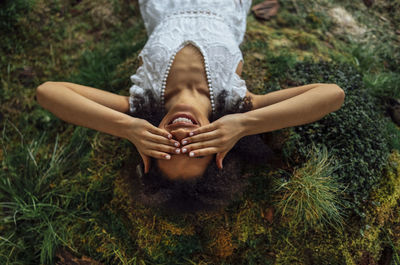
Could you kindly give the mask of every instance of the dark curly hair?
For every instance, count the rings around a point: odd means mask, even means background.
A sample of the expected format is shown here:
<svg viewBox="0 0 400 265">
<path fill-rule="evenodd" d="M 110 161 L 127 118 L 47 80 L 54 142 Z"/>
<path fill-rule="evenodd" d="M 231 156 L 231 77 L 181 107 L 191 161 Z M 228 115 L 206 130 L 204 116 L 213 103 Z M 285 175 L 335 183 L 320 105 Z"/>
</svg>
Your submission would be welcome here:
<svg viewBox="0 0 400 265">
<path fill-rule="evenodd" d="M 189 180 L 169 180 L 157 165 L 156 161 L 152 159 L 151 168 L 147 174 L 143 174 L 143 164 L 141 163 L 134 168 L 129 169 L 129 178 L 131 189 L 130 194 L 134 200 L 146 206 L 155 207 L 166 213 L 182 214 L 183 213 L 193 213 L 203 211 L 207 212 L 221 209 L 226 206 L 234 199 L 242 194 L 248 184 L 244 170 L 246 165 L 258 163 L 266 163 L 268 159 L 273 153 L 265 144 L 259 134 L 242 138 L 238 142 L 226 156 L 224 159 L 224 168 L 220 171 L 215 162 L 215 155 L 202 176 L 199 176 Z M 128 113 L 135 117 L 145 119 L 157 127 L 166 113 L 164 108 L 155 98 L 151 91 L 147 91 L 145 95 L 149 101 L 142 97 L 135 97 L 133 103 L 136 109 L 134 113 Z M 216 112 L 209 117 L 210 123 L 227 114 L 250 111 L 252 107 L 251 99 L 246 97 L 238 101 L 229 110 L 226 106 L 225 99 L 228 92 L 224 91 L 217 96 L 217 107 Z"/>
</svg>

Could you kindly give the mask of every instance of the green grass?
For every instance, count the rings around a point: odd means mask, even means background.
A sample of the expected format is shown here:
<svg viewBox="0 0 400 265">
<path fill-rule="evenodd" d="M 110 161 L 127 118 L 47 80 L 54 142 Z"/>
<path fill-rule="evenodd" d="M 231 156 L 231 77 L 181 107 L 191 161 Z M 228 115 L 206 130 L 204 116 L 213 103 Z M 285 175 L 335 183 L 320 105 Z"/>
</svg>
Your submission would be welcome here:
<svg viewBox="0 0 400 265">
<path fill-rule="evenodd" d="M 4 158 L 0 175 L 0 204 L 1 210 L 0 215 L 2 227 L 2 238 L 8 239 L 0 241 L 2 264 L 7 264 L 24 260 L 28 263 L 34 260 L 39 260 L 43 264 L 52 263 L 55 249 L 58 245 L 67 243 L 63 233 L 68 223 L 74 222 L 78 211 L 74 207 L 70 208 L 68 204 L 77 199 L 68 180 L 76 174 L 85 174 L 90 148 L 85 130 L 77 129 L 72 136 L 68 145 L 59 146 L 58 136 L 52 146 L 47 146 L 45 133 L 33 139 L 25 139 L 19 130 L 12 123 L 6 122 L 6 126 L 3 128 L 1 141 Z M 17 146 L 10 144 L 8 135 L 18 133 L 20 137 L 20 142 Z"/>
<path fill-rule="evenodd" d="M 338 183 L 329 176 L 344 170 L 332 160 L 333 149 L 314 150 L 304 162 L 280 149 L 276 155 L 283 163 L 248 170 L 251 185 L 243 197 L 216 215 L 201 215 L 170 218 L 131 202 L 121 172 L 126 163 L 136 163 L 140 160 L 131 143 L 103 134 L 66 124 L 39 106 L 34 100 L 35 88 L 46 80 L 75 82 L 126 95 L 131 84 L 129 78 L 138 66 L 137 55 L 147 39 L 137 2 L 121 0 L 93 2 L 85 0 L 17 0 L 0 3 L 0 31 L 3 38 L 0 47 L 0 125 L 1 131 L 0 168 L 0 264 L 55 264 L 55 253 L 62 246 L 78 257 L 83 255 L 106 264 L 361 264 L 363 252 L 368 252 L 375 263 L 379 262 L 380 247 L 389 245 L 395 250 L 392 264 L 399 264 L 397 240 L 371 233 L 382 226 L 393 231 L 399 223 L 394 217 L 387 217 L 384 224 L 369 223 L 370 201 L 360 201 L 366 216 L 346 216 L 341 211 L 343 183 Z M 249 15 L 247 35 L 241 47 L 245 57 L 243 76 L 249 89 L 260 94 L 306 82 L 337 80 L 346 91 L 364 88 L 369 95 L 362 98 L 378 118 L 384 116 L 385 100 L 372 100 L 370 96 L 380 99 L 399 97 L 400 41 L 394 31 L 399 28 L 399 16 L 392 11 L 400 2 L 384 0 L 367 9 L 359 2 L 323 0 L 311 1 L 280 1 L 280 12 L 269 21 L 258 21 Z M 358 21 L 369 28 L 368 38 L 364 41 L 333 34 L 335 26 L 327 14 L 328 9 L 339 5 L 344 6 Z M 385 116 L 376 142 L 357 142 L 366 156 L 378 142 L 392 151 L 400 148 L 400 129 Z M 338 113 L 329 119 L 338 123 L 363 117 L 363 109 L 359 117 L 350 111 Z M 324 138 L 317 123 L 309 127 L 315 130 L 308 135 L 315 143 Z M 329 72 L 315 70 L 320 60 L 337 70 Z M 294 71 L 300 60 L 304 62 L 304 71 Z M 271 221 L 266 217 L 272 206 L 276 209 Z M 358 132 L 359 127 L 347 127 L 346 133 Z M 370 178 L 383 179 L 379 172 Z M 289 138 L 281 137 L 281 146 Z M 354 174 L 348 173 L 345 178 L 351 179 Z M 396 212 L 400 209 L 396 206 L 389 210 Z M 351 157 L 360 158 L 355 151 Z M 357 165 L 362 169 L 369 163 Z M 353 146 L 346 145 L 348 153 Z M 348 99 L 357 97 L 353 93 Z M 384 157 L 375 158 L 385 161 Z"/>
<path fill-rule="evenodd" d="M 392 72 L 380 72 L 376 74 L 364 75 L 364 82 L 366 86 L 370 93 L 377 97 L 390 98 L 396 98 L 396 99 L 400 98 L 400 85 L 399 87 L 400 80 L 400 73 Z"/>
<path fill-rule="evenodd" d="M 336 181 L 332 174 L 341 168 L 332 162 L 332 158 L 330 157 L 326 148 L 318 150 L 315 146 L 309 153 L 308 160 L 301 168 L 296 168 L 288 181 L 276 185 L 276 190 L 278 193 L 276 206 L 282 217 L 295 226 L 299 225 L 307 230 L 317 225 L 330 226 L 340 231 L 343 227 L 343 209 L 342 194 L 344 190 L 341 184 Z"/>
<path fill-rule="evenodd" d="M 127 84 L 127 81 L 130 81 L 129 76 L 129 72 L 126 72 L 126 77 L 122 78 L 116 74 L 116 67 L 133 54 L 138 54 L 138 52 L 144 45 L 146 39 L 142 37 L 135 40 L 138 36 L 138 32 L 143 28 L 143 24 L 139 24 L 135 27 L 129 28 L 122 34 L 114 34 L 111 44 L 107 43 L 101 43 L 93 50 L 89 51 L 85 51 L 82 55 L 78 73 L 70 77 L 66 81 L 82 84 L 118 93 L 124 87 L 120 84 Z"/>
</svg>

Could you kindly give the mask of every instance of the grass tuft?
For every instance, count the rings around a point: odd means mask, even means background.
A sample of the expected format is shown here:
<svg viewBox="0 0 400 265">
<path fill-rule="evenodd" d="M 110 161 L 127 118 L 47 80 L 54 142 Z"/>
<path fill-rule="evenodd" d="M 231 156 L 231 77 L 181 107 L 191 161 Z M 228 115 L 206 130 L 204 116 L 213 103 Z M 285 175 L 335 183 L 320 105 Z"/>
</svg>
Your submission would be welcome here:
<svg viewBox="0 0 400 265">
<path fill-rule="evenodd" d="M 61 244 L 68 245 L 62 231 L 66 224 L 75 221 L 77 209 L 68 209 L 68 205 L 73 198 L 69 193 L 68 178 L 85 170 L 85 161 L 88 161 L 88 155 L 90 150 L 85 129 L 77 128 L 67 145 L 60 145 L 57 137 L 52 148 L 47 148 L 45 133 L 28 143 L 22 134 L 14 124 L 6 121 L 2 134 L 1 142 L 3 155 L 2 168 L 0 172 L 0 218 L 2 226 L 0 230 L 0 264 L 8 264 L 24 261 L 28 263 L 48 264 L 53 262 L 55 248 Z M 20 142 L 17 146 L 11 144 L 8 136 L 14 133 L 20 134 Z"/>
<path fill-rule="evenodd" d="M 342 191 L 341 185 L 332 178 L 332 173 L 340 168 L 333 165 L 332 160 L 328 155 L 328 151 L 325 147 L 318 151 L 315 147 L 310 151 L 308 161 L 300 168 L 296 168 L 293 173 L 291 178 L 286 182 L 279 184 L 276 190 L 279 194 L 277 200 L 277 208 L 283 217 L 289 219 L 289 222 L 295 226 L 300 225 L 306 229 L 321 224 L 325 226 L 330 226 L 336 229 L 341 229 L 343 221 L 342 204 L 339 196 Z"/>
</svg>

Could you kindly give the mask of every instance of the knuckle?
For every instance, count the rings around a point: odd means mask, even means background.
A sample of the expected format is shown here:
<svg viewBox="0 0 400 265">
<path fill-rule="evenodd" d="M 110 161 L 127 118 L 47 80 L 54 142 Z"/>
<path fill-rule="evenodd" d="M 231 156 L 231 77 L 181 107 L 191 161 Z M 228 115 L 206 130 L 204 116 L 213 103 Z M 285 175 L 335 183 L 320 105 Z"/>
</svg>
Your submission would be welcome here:
<svg viewBox="0 0 400 265">
<path fill-rule="evenodd" d="M 219 142 L 216 142 L 215 146 L 219 147 L 223 147 L 224 145 L 225 144 L 221 141 L 217 141 Z"/>
<path fill-rule="evenodd" d="M 223 131 L 219 130 L 216 132 L 216 137 L 223 137 L 225 134 L 224 135 Z"/>
<path fill-rule="evenodd" d="M 188 152 L 192 150 L 193 150 L 193 145 L 188 145 L 186 146 L 185 146 L 181 149 L 186 149 L 187 151 Z"/>
</svg>

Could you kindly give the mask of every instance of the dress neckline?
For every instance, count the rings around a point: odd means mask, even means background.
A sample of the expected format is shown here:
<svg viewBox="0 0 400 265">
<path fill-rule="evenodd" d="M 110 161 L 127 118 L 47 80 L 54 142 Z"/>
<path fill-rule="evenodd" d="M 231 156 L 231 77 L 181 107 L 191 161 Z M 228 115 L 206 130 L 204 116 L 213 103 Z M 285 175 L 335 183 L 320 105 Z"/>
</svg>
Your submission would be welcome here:
<svg viewBox="0 0 400 265">
<path fill-rule="evenodd" d="M 202 56 L 204 61 L 204 68 L 206 73 L 206 77 L 209 91 L 209 96 L 211 104 L 212 112 L 215 113 L 215 106 L 214 95 L 211 78 L 210 69 L 207 56 L 204 50 L 198 45 L 193 41 L 183 41 L 175 50 L 172 54 L 166 69 L 164 73 L 163 79 L 161 81 L 161 103 L 164 107 L 165 103 L 165 92 L 167 81 L 171 67 L 174 61 L 176 54 L 180 51 L 185 47 L 189 45 L 191 45 L 198 49 Z"/>
</svg>

